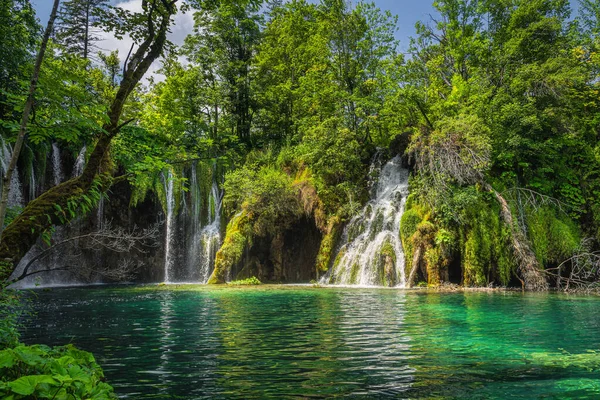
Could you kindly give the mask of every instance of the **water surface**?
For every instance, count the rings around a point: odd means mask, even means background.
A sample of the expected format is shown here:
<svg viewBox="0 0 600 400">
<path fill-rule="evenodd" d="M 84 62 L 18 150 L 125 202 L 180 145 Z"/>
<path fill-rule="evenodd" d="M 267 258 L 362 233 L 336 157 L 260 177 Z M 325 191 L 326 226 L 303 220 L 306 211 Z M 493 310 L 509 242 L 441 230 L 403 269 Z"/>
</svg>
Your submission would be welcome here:
<svg viewBox="0 0 600 400">
<path fill-rule="evenodd" d="M 23 342 L 55 345 L 72 343 L 95 354 L 108 379 L 122 398 L 149 399 L 172 399 L 339 398 L 530 399 L 600 399 L 600 352 L 600 299 L 593 297 L 570 297 L 552 294 L 488 293 L 425 293 L 394 290 L 295 287 L 154 289 L 146 288 L 101 288 L 36 290 L 32 304 L 36 315 L 27 320 Z"/>
</svg>

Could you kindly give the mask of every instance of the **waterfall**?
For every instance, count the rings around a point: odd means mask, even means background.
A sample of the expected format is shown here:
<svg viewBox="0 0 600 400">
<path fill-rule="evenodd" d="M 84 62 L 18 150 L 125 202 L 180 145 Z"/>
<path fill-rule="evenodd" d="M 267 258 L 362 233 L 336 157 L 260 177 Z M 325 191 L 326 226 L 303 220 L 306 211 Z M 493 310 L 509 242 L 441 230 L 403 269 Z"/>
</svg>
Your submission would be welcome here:
<svg viewBox="0 0 600 400">
<path fill-rule="evenodd" d="M 8 207 L 23 206 L 23 197 L 21 184 L 20 182 L 18 169 L 15 165 L 11 180 L 8 201 Z M 0 163 L 2 178 L 5 175 L 8 169 L 12 154 L 12 150 L 0 135 Z M 2 179 L 0 179 L 0 185 L 2 185 Z"/>
<path fill-rule="evenodd" d="M 321 279 L 321 283 L 332 284 L 371 286 L 403 286 L 405 281 L 405 267 L 404 253 L 399 235 L 401 218 L 404 211 L 406 198 L 408 194 L 408 183 L 409 171 L 401 166 L 401 159 L 398 155 L 381 168 L 375 166 L 371 169 L 380 172 L 378 180 L 374 183 L 371 200 L 367 203 L 360 213 L 351 220 L 346 227 L 342 236 L 342 245 L 329 272 Z"/>
<path fill-rule="evenodd" d="M 87 148 L 85 144 L 84 144 L 78 155 L 75 163 L 73 169 L 73 175 L 74 177 L 79 176 L 82 174 L 85 166 L 85 158 L 87 150 Z"/>
<path fill-rule="evenodd" d="M 60 155 L 60 149 L 56 143 L 52 143 L 52 158 L 53 172 L 54 184 L 55 186 L 61 183 L 63 180 L 64 175 L 63 174 Z"/>
<path fill-rule="evenodd" d="M 182 205 L 186 212 L 184 216 L 187 223 L 184 234 L 184 240 L 186 248 L 185 257 L 185 272 L 178 274 L 178 281 L 207 283 L 214 267 L 214 259 L 221 242 L 220 228 L 221 224 L 221 210 L 222 192 L 219 188 L 216 173 L 216 166 L 209 167 L 204 164 L 193 163 L 190 169 L 189 184 L 190 203 Z M 203 186 L 198 177 L 199 172 L 204 179 L 211 179 L 210 193 L 205 193 L 207 184 Z"/>
<path fill-rule="evenodd" d="M 200 281 L 204 283 L 208 282 L 214 266 L 215 257 L 221 243 L 220 227 L 221 219 L 221 208 L 222 194 L 215 179 L 213 178 L 211 193 L 209 200 L 209 223 L 201 229 L 200 236 L 202 253 L 201 258 Z"/>
<path fill-rule="evenodd" d="M 29 201 L 30 201 L 36 198 L 36 186 L 35 171 L 32 165 L 31 170 L 30 176 L 29 191 Z"/>
<path fill-rule="evenodd" d="M 102 229 L 104 225 L 104 207 L 105 199 L 104 195 L 101 195 L 98 203 L 97 212 L 97 227 L 98 229 Z"/>
<path fill-rule="evenodd" d="M 170 282 L 171 270 L 173 261 L 171 252 L 174 232 L 174 214 L 174 202 L 175 204 L 173 185 L 173 176 L 171 171 L 169 169 L 167 176 L 163 175 L 163 179 L 165 188 L 166 204 L 166 219 L 165 250 L 164 273 L 164 282 Z"/>
</svg>

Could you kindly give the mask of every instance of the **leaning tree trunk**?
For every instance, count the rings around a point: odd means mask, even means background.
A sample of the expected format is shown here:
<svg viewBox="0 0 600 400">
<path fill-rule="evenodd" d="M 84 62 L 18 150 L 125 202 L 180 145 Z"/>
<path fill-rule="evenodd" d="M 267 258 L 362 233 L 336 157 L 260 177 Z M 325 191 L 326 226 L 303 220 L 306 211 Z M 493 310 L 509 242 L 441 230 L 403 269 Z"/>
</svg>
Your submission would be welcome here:
<svg viewBox="0 0 600 400">
<path fill-rule="evenodd" d="M 112 175 L 109 168 L 110 162 L 108 153 L 112 139 L 117 135 L 124 124 L 120 124 L 124 103 L 152 64 L 162 53 L 165 44 L 171 16 L 175 13 L 175 4 L 177 0 L 155 0 L 147 9 L 146 29 L 147 36 L 128 62 L 118 90 L 108 112 L 108 122 L 103 126 L 102 133 L 95 146 L 88 162 L 82 174 L 50 189 L 39 197 L 29 203 L 20 215 L 5 229 L 0 238 L 0 282 L 6 281 L 10 276 L 21 259 L 37 241 L 42 233 L 46 232 L 54 226 L 67 224 L 73 217 L 68 210 L 78 209 L 77 205 L 83 202 L 88 193 L 93 190 L 106 191 L 112 182 Z"/>
<path fill-rule="evenodd" d="M 0 200 L 0 233 L 2 233 L 5 219 L 11 182 L 24 141 L 30 114 L 33 108 L 34 97 L 37 86 L 40 71 L 50 36 L 53 30 L 54 21 L 55 21 L 60 0 L 54 0 L 53 6 L 41 44 L 36 60 L 31 80 L 27 99 L 26 100 L 23 112 L 18 136 L 13 149 L 9 165 L 3 179 L 3 183 L 2 192 Z"/>
<path fill-rule="evenodd" d="M 524 234 L 515 226 L 514 218 L 507 201 L 503 196 L 492 188 L 490 184 L 485 184 L 484 188 L 494 194 L 501 207 L 501 216 L 505 223 L 511 230 L 511 243 L 514 255 L 518 264 L 517 271 L 522 279 L 525 289 L 532 290 L 547 290 L 549 286 L 542 269 Z"/>
<path fill-rule="evenodd" d="M 414 284 L 416 278 L 416 274 L 420 265 L 422 257 L 421 258 L 423 247 L 420 245 L 415 249 L 413 258 L 410 272 L 406 282 L 406 287 L 408 288 L 412 288 Z"/>
</svg>

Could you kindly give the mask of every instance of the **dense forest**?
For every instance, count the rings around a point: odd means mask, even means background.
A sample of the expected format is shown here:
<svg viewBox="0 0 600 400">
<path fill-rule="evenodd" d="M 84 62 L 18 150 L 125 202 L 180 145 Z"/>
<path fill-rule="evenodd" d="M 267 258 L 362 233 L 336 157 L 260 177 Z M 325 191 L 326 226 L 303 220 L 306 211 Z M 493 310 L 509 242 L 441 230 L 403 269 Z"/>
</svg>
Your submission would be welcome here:
<svg viewBox="0 0 600 400">
<path fill-rule="evenodd" d="M 376 251 L 379 286 L 436 286 L 451 283 L 466 287 L 509 286 L 533 290 L 594 288 L 600 277 L 600 4 L 593 0 L 581 0 L 575 11 L 567 0 L 435 0 L 436 14 L 416 24 L 416 34 L 402 53 L 395 35 L 398 18 L 368 2 L 245 0 L 144 0 L 139 11 L 124 10 L 106 0 L 56 0 L 47 27 L 41 25 L 30 0 L 3 0 L 0 4 L 0 119 L 2 191 L 0 211 L 0 277 L 4 287 L 28 273 L 15 271 L 30 249 L 52 250 L 59 241 L 73 243 L 60 228 L 73 223 L 86 232 L 75 239 L 107 240 L 104 246 L 127 251 L 172 223 L 185 208 L 203 226 L 222 219 L 207 281 L 215 285 L 238 279 L 318 281 L 325 275 L 332 284 L 344 254 L 339 243 L 369 232 L 354 217 L 373 212 L 367 205 L 383 164 L 396 157 L 410 174 L 397 232 L 404 259 L 402 276 L 391 274 L 389 265 L 402 256 L 388 240 Z M 159 215 L 162 226 L 142 231 L 105 230 L 93 237 L 96 226 L 80 222 L 106 202 L 116 201 L 130 211 L 112 207 L 124 215 Z M 92 359 L 70 347 L 51 351 L 36 349 L 36 357 L 70 357 L 86 363 L 89 375 L 77 390 L 94 387 L 98 396 L 110 396 Z M 3 323 L 0 344 L 16 345 L 14 294 L 3 288 Z M 194 27 L 180 47 L 168 41 L 175 15 L 182 12 L 193 13 Z M 130 38 L 133 44 L 127 55 L 102 47 L 102 37 Z M 307 254 L 297 259 L 304 271 L 289 266 L 290 252 Z M 370 215 L 373 224 L 385 225 L 384 216 Z M 354 270 L 348 283 L 357 283 Z M 192 250 L 186 257 L 199 258 Z"/>
<path fill-rule="evenodd" d="M 600 234 L 598 191 L 598 59 L 599 5 L 583 0 L 576 16 L 567 1 L 436 1 L 437 15 L 418 23 L 407 53 L 400 53 L 395 37 L 396 18 L 368 3 L 349 4 L 343 1 L 239 2 L 197 1 L 181 7 L 194 15 L 195 27 L 179 48 L 166 40 L 170 21 L 177 11 L 175 2 L 147 2 L 139 15 L 112 6 L 106 1 L 70 1 L 60 5 L 41 67 L 16 171 L 26 194 L 11 193 L 0 253 L 7 262 L 3 280 L 40 236 L 51 244 L 53 228 L 94 209 L 115 183 L 126 179 L 131 186 L 130 207 L 134 207 L 153 195 L 167 208 L 165 176 L 183 191 L 189 183 L 182 170 L 193 163 L 224 174 L 223 217 L 229 222 L 210 282 L 220 283 L 247 248 L 262 237 L 274 242 L 301 220 L 309 218 L 322 236 L 315 267 L 319 276 L 334 264 L 336 242 L 344 225 L 368 199 L 369 163 L 383 148 L 389 158 L 400 151 L 411 170 L 410 191 L 400 233 L 406 256 L 406 275 L 436 286 L 459 269 L 459 283 L 470 286 L 521 284 L 531 289 L 564 284 L 563 277 L 582 285 L 598 278 L 595 251 Z M 1 100 L 2 135 L 5 146 L 16 143 L 42 30 L 28 0 L 3 2 Z M 42 175 L 53 145 L 75 158 L 84 146 L 87 165 L 83 174 L 39 195 L 34 177 Z M 128 54 L 98 50 L 101 30 L 132 37 L 135 45 Z M 146 74 L 150 62 L 160 59 L 162 79 Z"/>
</svg>

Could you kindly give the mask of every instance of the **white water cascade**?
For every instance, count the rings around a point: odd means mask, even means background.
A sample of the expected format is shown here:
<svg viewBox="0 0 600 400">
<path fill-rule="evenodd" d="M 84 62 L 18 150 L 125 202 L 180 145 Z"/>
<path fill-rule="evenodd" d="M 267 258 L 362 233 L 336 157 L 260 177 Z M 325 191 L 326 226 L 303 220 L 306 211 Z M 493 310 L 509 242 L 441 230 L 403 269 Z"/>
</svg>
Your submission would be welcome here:
<svg viewBox="0 0 600 400">
<path fill-rule="evenodd" d="M 163 179 L 165 188 L 166 204 L 166 219 L 165 224 L 166 228 L 165 239 L 165 250 L 164 273 L 164 282 L 170 282 L 171 271 L 173 264 L 172 250 L 174 231 L 174 207 L 175 201 L 174 197 L 173 178 L 172 172 L 169 170 L 166 177 L 163 173 Z"/>
<path fill-rule="evenodd" d="M 21 184 L 20 182 L 18 169 L 16 166 L 12 175 L 10 186 L 8 201 L 8 207 L 17 206 L 23 206 L 23 197 Z M 11 159 L 12 151 L 8 145 L 0 135 L 0 162 L 1 172 L 2 178 L 8 169 Z M 2 179 L 0 179 L 0 186 L 2 183 Z"/>
<path fill-rule="evenodd" d="M 321 283 L 326 284 L 372 286 L 403 286 L 405 282 L 405 264 L 404 253 L 399 234 L 400 230 L 400 223 L 408 193 L 408 183 L 409 171 L 401 166 L 401 157 L 397 156 L 391 160 L 380 169 L 379 177 L 372 190 L 372 197 L 359 214 L 352 219 L 345 228 L 342 238 L 343 245 L 339 250 L 333 265 L 329 272 L 321 278 Z"/>
<path fill-rule="evenodd" d="M 221 189 L 219 189 L 215 164 L 211 168 L 205 164 L 195 163 L 191 167 L 189 173 L 189 204 L 183 204 L 184 211 L 183 216 L 186 222 L 182 234 L 182 241 L 185 245 L 186 251 L 183 263 L 185 270 L 179 271 L 177 279 L 181 281 L 207 283 L 214 267 L 214 260 L 221 243 L 221 206 L 223 194 Z M 210 193 L 203 192 L 206 184 L 200 181 L 207 179 L 211 179 Z M 180 219 L 179 223 L 184 222 Z"/>
<path fill-rule="evenodd" d="M 200 243 L 202 252 L 201 254 L 200 282 L 207 283 L 214 267 L 214 262 L 216 254 L 221 244 L 221 236 L 220 232 L 221 224 L 221 213 L 222 193 L 219 189 L 216 180 L 213 180 L 209 202 L 209 220 L 207 225 L 203 227 L 200 233 Z"/>
<path fill-rule="evenodd" d="M 80 151 L 76 160 L 75 163 L 73 170 L 73 176 L 75 177 L 80 176 L 83 172 L 85 165 L 85 158 L 87 150 L 87 148 L 85 144 Z"/>
<path fill-rule="evenodd" d="M 63 174 L 61 162 L 60 149 L 56 143 L 52 143 L 52 155 L 53 177 L 55 186 L 61 183 L 63 180 L 64 175 Z"/>
</svg>

